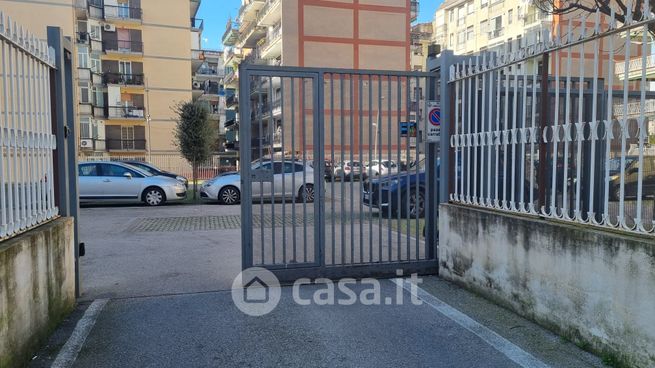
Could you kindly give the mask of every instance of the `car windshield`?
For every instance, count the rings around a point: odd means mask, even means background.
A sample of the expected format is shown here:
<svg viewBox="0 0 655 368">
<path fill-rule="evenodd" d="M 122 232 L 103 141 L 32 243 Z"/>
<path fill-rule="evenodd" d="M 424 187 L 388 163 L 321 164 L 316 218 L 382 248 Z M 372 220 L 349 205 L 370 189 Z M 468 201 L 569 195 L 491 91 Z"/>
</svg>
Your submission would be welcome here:
<svg viewBox="0 0 655 368">
<path fill-rule="evenodd" d="M 615 174 L 620 172 L 621 170 L 621 158 L 613 158 L 608 161 L 610 173 Z M 636 161 L 636 159 L 632 157 L 626 157 L 625 160 L 625 168 L 627 169 L 630 165 Z"/>
</svg>

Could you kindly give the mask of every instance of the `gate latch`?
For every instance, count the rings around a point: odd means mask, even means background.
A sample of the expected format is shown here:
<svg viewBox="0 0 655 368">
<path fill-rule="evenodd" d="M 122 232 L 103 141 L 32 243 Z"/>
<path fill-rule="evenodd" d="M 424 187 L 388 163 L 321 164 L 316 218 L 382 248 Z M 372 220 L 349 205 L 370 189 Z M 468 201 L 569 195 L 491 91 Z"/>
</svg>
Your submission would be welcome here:
<svg viewBox="0 0 655 368">
<path fill-rule="evenodd" d="M 252 182 L 273 182 L 273 171 L 269 169 L 256 169 L 252 171 L 251 172 L 251 178 Z"/>
</svg>

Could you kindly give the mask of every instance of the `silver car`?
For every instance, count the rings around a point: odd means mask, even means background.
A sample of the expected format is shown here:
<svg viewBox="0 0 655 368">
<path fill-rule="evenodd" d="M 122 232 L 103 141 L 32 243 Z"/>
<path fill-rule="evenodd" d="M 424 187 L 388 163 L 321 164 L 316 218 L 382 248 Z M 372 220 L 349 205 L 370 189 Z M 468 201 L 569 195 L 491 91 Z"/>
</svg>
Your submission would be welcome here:
<svg viewBox="0 0 655 368">
<path fill-rule="evenodd" d="M 80 202 L 118 201 L 131 202 L 143 202 L 150 206 L 158 206 L 168 201 L 182 200 L 186 198 L 186 188 L 184 184 L 175 179 L 163 176 L 156 176 L 127 164 L 116 162 L 83 162 L 78 164 L 79 186 L 79 194 Z"/>
<path fill-rule="evenodd" d="M 276 161 L 265 160 L 254 162 L 251 167 L 253 172 L 260 171 L 266 176 L 270 176 L 270 180 L 252 181 L 252 196 L 255 201 L 262 199 L 298 198 L 298 202 L 313 202 L 315 194 L 314 189 L 314 171 L 310 166 L 299 161 Z M 224 204 L 233 205 L 241 202 L 241 179 L 238 171 L 219 175 L 205 182 L 200 189 L 201 199 L 216 200 Z"/>
</svg>

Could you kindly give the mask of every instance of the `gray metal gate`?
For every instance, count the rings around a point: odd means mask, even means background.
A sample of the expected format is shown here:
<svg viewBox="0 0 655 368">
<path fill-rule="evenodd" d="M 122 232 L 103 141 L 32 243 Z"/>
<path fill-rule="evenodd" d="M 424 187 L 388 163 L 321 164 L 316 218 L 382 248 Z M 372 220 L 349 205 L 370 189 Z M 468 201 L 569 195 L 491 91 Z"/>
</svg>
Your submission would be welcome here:
<svg viewBox="0 0 655 368">
<path fill-rule="evenodd" d="M 435 99 L 437 78 L 435 74 L 418 72 L 393 72 L 242 65 L 239 70 L 240 80 L 239 106 L 240 116 L 239 138 L 240 154 L 243 269 L 258 266 L 271 270 L 284 282 L 300 277 L 391 276 L 401 270 L 405 273 L 436 273 L 436 224 L 436 206 L 425 203 L 435 204 L 438 191 L 436 149 L 424 141 L 424 123 L 428 99 Z M 425 239 L 424 225 L 429 224 Z"/>
</svg>

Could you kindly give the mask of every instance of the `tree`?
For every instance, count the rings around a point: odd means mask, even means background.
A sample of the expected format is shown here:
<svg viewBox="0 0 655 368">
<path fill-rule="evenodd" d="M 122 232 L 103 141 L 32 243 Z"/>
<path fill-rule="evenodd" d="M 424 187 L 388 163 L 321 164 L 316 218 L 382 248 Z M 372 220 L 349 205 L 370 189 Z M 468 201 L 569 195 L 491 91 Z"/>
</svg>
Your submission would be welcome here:
<svg viewBox="0 0 655 368">
<path fill-rule="evenodd" d="M 628 12 L 628 5 L 632 10 L 632 20 L 639 20 L 644 19 L 644 13 L 645 7 L 650 7 L 650 13 L 655 9 L 655 5 L 644 5 L 646 0 L 633 0 L 626 3 L 622 0 L 534 0 L 534 5 L 542 11 L 556 15 L 561 15 L 576 12 L 586 12 L 590 15 L 599 12 L 605 15 L 609 18 L 612 12 L 612 8 L 614 8 L 616 21 L 620 23 L 625 23 Z M 655 24 L 649 24 L 649 30 L 651 34 L 655 34 Z"/>
<path fill-rule="evenodd" d="M 211 155 L 213 142 L 213 132 L 208 117 L 208 111 L 204 106 L 196 102 L 187 102 L 176 105 L 173 109 L 178 116 L 177 124 L 174 131 L 175 144 L 179 148 L 182 155 L 192 166 L 193 194 L 193 199 L 197 200 L 197 179 L 198 165 L 203 162 L 209 159 Z"/>
</svg>

